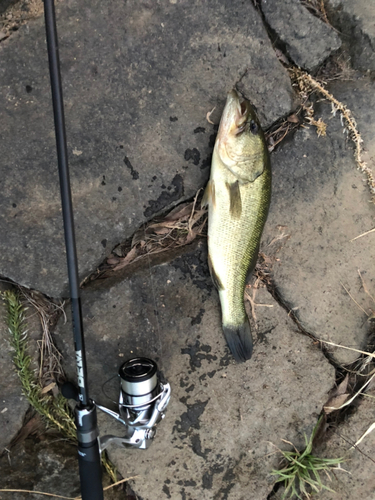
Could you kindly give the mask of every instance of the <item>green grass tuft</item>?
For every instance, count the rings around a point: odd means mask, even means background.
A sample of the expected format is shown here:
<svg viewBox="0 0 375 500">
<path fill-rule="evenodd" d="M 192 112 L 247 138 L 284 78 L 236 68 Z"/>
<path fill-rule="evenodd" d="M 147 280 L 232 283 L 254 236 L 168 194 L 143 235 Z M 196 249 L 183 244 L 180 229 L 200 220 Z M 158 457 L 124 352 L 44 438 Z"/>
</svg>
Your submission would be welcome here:
<svg viewBox="0 0 375 500">
<path fill-rule="evenodd" d="M 306 447 L 303 452 L 296 451 L 281 451 L 286 463 L 285 467 L 281 469 L 272 471 L 271 474 L 277 476 L 276 483 L 280 482 L 284 483 L 285 490 L 282 498 L 297 498 L 301 500 L 311 498 L 311 492 L 319 493 L 324 489 L 332 492 L 334 491 L 322 483 L 320 472 L 324 472 L 329 476 L 329 471 L 336 467 L 343 462 L 344 458 L 336 458 L 328 459 L 316 457 L 312 454 L 313 442 L 314 437 L 321 421 L 321 416 L 309 439 L 305 436 Z"/>
</svg>

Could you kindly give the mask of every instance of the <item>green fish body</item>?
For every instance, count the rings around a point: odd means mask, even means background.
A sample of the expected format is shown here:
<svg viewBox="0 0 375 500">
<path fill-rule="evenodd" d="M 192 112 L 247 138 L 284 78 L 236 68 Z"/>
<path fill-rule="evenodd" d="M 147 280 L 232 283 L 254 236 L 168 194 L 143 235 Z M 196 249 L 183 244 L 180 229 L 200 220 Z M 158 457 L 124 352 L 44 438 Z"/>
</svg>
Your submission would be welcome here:
<svg viewBox="0 0 375 500">
<path fill-rule="evenodd" d="M 221 120 L 213 154 L 210 178 L 201 205 L 208 205 L 208 248 L 210 272 L 214 283 L 218 290 L 221 306 L 223 331 L 229 347 L 236 361 L 240 362 L 251 358 L 252 352 L 252 336 L 244 305 L 244 291 L 247 277 L 253 270 L 257 260 L 261 235 L 267 217 L 271 195 L 271 169 L 269 155 L 263 132 L 254 110 L 248 101 L 241 100 L 234 89 L 228 96 Z"/>
</svg>

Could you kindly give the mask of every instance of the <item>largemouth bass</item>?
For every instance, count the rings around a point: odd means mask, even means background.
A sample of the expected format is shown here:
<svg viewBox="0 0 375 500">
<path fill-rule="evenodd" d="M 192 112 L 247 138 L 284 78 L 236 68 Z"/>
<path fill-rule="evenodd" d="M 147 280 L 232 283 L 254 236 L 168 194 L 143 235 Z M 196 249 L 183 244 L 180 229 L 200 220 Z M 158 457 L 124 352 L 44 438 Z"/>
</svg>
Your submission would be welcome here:
<svg viewBox="0 0 375 500">
<path fill-rule="evenodd" d="M 252 356 L 253 344 L 249 321 L 244 308 L 244 291 L 247 277 L 253 270 L 257 260 L 261 236 L 268 212 L 271 194 L 271 170 L 269 154 L 261 126 L 254 110 L 248 101 L 241 98 L 234 89 L 228 94 L 225 107 L 222 115 L 213 153 L 210 178 L 201 205 L 208 205 L 208 259 L 212 279 L 218 291 L 221 305 L 223 331 L 230 350 L 237 362 L 247 361 Z"/>
</svg>

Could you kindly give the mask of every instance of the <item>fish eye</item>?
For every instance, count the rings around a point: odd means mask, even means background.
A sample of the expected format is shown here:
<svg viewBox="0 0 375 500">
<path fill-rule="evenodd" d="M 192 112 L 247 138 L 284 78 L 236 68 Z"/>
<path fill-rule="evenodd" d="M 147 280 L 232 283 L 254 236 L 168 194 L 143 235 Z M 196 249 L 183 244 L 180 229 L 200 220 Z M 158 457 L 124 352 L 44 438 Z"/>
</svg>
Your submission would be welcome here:
<svg viewBox="0 0 375 500">
<path fill-rule="evenodd" d="M 257 123 L 253 120 L 251 120 L 250 123 L 250 130 L 253 135 L 256 135 L 257 134 L 259 129 L 258 130 L 258 126 Z"/>
</svg>

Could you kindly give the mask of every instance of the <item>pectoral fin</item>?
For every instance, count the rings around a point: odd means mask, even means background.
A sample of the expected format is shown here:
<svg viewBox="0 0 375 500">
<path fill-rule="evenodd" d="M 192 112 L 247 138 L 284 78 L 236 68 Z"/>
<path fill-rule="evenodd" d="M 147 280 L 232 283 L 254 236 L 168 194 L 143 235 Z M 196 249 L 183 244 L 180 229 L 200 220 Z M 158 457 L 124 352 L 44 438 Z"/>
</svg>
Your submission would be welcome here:
<svg viewBox="0 0 375 500">
<path fill-rule="evenodd" d="M 226 186 L 228 190 L 230 199 L 230 212 L 231 216 L 237 219 L 240 218 L 242 211 L 242 206 L 241 195 L 239 185 L 239 181 L 235 181 L 235 182 L 230 184 L 226 182 Z"/>
<path fill-rule="evenodd" d="M 205 189 L 205 190 L 201 203 L 201 207 L 203 208 L 209 205 L 210 204 L 214 207 L 216 206 L 215 191 L 215 185 L 213 180 L 209 180 L 209 181 Z"/>
</svg>

